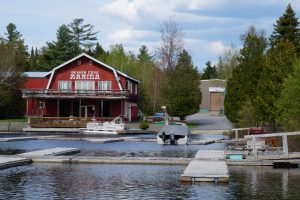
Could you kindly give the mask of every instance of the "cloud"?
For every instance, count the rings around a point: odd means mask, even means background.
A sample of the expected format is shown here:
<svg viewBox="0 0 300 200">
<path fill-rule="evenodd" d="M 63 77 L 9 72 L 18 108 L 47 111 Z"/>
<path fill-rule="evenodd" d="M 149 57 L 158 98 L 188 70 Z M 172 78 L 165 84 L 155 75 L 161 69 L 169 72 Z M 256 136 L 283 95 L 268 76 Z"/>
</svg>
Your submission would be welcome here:
<svg viewBox="0 0 300 200">
<path fill-rule="evenodd" d="M 223 6 L 226 2 L 226 0 L 189 0 L 187 4 L 187 8 L 191 10 L 198 10 L 211 9 L 215 9 Z"/>
<path fill-rule="evenodd" d="M 99 12 L 103 12 L 111 15 L 115 15 L 128 20 L 131 21 L 135 21 L 138 17 L 137 6 L 135 2 L 134 1 L 124 0 L 118 0 L 108 4 L 104 5 L 104 6 L 99 8 Z"/>
</svg>

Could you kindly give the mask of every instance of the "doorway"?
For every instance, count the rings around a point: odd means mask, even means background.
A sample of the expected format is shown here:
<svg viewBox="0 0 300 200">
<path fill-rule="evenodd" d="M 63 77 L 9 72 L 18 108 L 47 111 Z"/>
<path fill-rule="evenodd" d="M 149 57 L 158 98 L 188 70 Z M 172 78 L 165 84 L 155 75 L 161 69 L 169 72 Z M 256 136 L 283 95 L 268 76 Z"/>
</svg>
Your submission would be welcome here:
<svg viewBox="0 0 300 200">
<path fill-rule="evenodd" d="M 105 100 L 101 100 L 99 103 L 99 116 L 102 117 L 109 117 L 110 115 L 110 101 Z"/>
<path fill-rule="evenodd" d="M 85 106 L 81 106 L 81 117 L 87 118 L 90 117 L 94 117 L 95 115 L 95 106 L 93 105 L 87 105 Z"/>
</svg>

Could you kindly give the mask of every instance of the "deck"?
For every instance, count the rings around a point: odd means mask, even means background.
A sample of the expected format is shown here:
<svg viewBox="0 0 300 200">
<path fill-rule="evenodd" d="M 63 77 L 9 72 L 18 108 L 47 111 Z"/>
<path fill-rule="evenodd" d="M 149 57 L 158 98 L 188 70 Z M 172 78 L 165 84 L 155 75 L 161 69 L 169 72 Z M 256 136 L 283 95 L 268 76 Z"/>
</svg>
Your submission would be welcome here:
<svg viewBox="0 0 300 200">
<path fill-rule="evenodd" d="M 191 183 L 198 182 L 228 182 L 229 177 L 227 164 L 225 162 L 225 155 L 224 151 L 218 150 L 199 150 L 196 155 L 195 157 L 189 164 L 182 175 L 181 176 L 181 181 L 184 182 L 193 182 Z"/>
</svg>

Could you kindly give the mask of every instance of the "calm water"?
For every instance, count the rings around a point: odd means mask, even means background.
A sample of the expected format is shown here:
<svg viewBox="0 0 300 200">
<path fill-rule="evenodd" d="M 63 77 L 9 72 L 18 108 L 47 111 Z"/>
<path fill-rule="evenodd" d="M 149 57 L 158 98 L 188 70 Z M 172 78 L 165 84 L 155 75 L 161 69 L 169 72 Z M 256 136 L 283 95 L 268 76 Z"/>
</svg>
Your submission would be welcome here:
<svg viewBox="0 0 300 200">
<path fill-rule="evenodd" d="M 284 170 L 276 170 L 271 168 L 243 167 L 245 168 L 230 167 L 230 179 L 229 184 L 219 185 L 208 184 L 186 185 L 180 184 L 179 179 L 180 175 L 186 166 L 133 165 L 102 165 L 92 164 L 88 165 L 78 164 L 34 164 L 30 165 L 0 170 L 0 199 L 269 199 L 300 199 L 300 169 Z"/>
<path fill-rule="evenodd" d="M 159 145 L 155 142 L 119 142 L 103 144 L 96 144 L 81 140 L 30 140 L 26 141 L 4 142 L 0 142 L 0 154 L 13 154 L 48 148 L 61 147 L 79 148 L 82 152 L 77 155 L 98 156 L 111 156 L 115 157 L 118 156 L 139 157 L 141 156 L 144 157 L 194 157 L 195 153 L 200 149 L 224 149 L 224 144 L 216 143 L 209 145 Z M 195 140 L 195 138 L 199 139 L 211 137 L 221 137 L 221 135 L 197 135 L 193 136 Z M 150 137 L 155 138 L 155 135 L 138 135 L 138 137 Z"/>
<path fill-rule="evenodd" d="M 156 165 L 125 165 L 75 164 L 31 164 L 31 165 L 15 167 L 7 169 L 0 170 L 0 199 L 269 199 L 300 199 L 300 169 L 274 169 L 267 167 L 230 167 L 229 170 L 230 177 L 229 184 L 216 185 L 212 184 L 208 184 L 184 185 L 180 183 L 180 174 L 182 174 L 186 166 Z M 38 140 L 32 140 L 28 141 L 8 142 L 0 142 L 0 155 L 4 152 L 8 154 L 55 147 L 77 147 L 83 151 L 78 155 L 124 156 L 154 156 L 189 157 L 193 157 L 199 149 L 224 149 L 224 145 L 219 143 L 207 145 L 181 145 L 175 146 L 163 145 L 159 145 L 154 142 L 120 142 L 105 144 L 95 144 L 84 141 Z M 201 135 L 197 138 L 218 137 L 221 135 Z"/>
</svg>

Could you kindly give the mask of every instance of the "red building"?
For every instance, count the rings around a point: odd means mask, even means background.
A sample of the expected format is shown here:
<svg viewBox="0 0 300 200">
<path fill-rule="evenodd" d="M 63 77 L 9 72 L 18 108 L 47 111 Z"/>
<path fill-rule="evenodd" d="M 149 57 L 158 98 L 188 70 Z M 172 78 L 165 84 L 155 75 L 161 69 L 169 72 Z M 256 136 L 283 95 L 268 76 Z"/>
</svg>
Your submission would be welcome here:
<svg viewBox="0 0 300 200">
<path fill-rule="evenodd" d="M 137 100 L 138 92 L 137 90 L 139 81 L 94 58 L 84 53 L 56 67 L 49 72 L 27 72 L 27 80 L 22 91 L 23 98 L 26 99 L 26 116 L 33 116 L 56 117 L 69 117 L 71 116 L 84 118 L 93 117 L 100 117 L 104 118 L 122 116 L 129 121 L 137 120 Z"/>
</svg>

